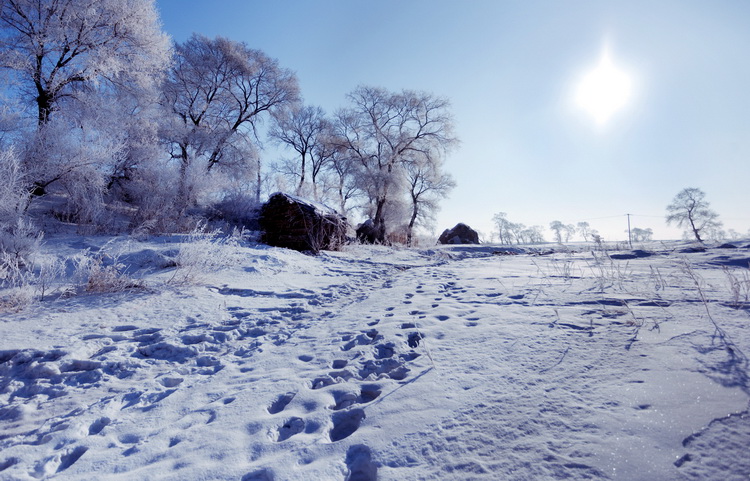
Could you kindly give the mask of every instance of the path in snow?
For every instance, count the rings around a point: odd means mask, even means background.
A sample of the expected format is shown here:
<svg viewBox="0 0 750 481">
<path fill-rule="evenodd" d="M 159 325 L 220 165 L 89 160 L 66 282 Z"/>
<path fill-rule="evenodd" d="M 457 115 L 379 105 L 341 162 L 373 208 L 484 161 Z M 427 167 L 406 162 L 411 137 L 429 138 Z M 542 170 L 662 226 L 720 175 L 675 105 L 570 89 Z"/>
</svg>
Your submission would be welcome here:
<svg viewBox="0 0 750 481">
<path fill-rule="evenodd" d="M 491 248 L 449 248 L 421 251 L 360 248 L 313 257 L 279 249 L 247 248 L 242 266 L 209 279 L 210 286 L 59 300 L 30 313 L 11 316 L 3 322 L 0 349 L 0 479 L 91 479 L 92 473 L 107 479 L 229 479 L 256 480 L 319 479 L 707 479 L 720 473 L 723 479 L 746 479 L 750 468 L 740 457 L 749 438 L 747 367 L 720 342 L 694 287 L 675 255 L 615 261 L 588 252 L 545 256 L 494 255 Z M 718 258 L 698 253 L 692 257 L 714 316 L 741 352 L 750 352 L 747 311 L 726 305 L 720 270 L 707 263 Z"/>
</svg>

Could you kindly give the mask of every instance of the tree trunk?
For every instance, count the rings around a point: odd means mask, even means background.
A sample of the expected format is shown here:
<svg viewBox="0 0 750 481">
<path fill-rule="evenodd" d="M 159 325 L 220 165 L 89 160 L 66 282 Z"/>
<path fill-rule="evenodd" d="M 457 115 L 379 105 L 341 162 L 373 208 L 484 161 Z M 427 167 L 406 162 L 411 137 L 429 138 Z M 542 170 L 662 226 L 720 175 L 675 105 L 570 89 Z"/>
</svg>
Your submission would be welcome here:
<svg viewBox="0 0 750 481">
<path fill-rule="evenodd" d="M 179 172 L 178 194 L 176 207 L 178 211 L 178 215 L 182 217 L 187 209 L 190 201 L 189 198 L 190 194 L 189 191 L 187 175 L 188 164 L 187 157 L 181 159 L 180 171 Z M 186 150 L 182 148 L 183 155 L 187 155 Z"/>
<path fill-rule="evenodd" d="M 377 199 L 376 206 L 376 212 L 373 221 L 374 226 L 376 230 L 376 241 L 381 243 L 385 243 L 386 237 L 386 231 L 384 215 L 384 208 L 386 200 L 383 196 Z"/>
<path fill-rule="evenodd" d="M 300 182 L 297 188 L 296 194 L 300 195 L 302 194 L 305 181 L 306 173 L 306 156 L 304 152 L 303 152 L 301 156 L 301 169 Z"/>
<path fill-rule="evenodd" d="M 41 93 L 37 98 L 38 112 L 38 125 L 41 126 L 47 123 L 50 114 L 52 109 L 49 99 L 45 94 Z"/>
<path fill-rule="evenodd" d="M 701 238 L 699 234 L 700 230 L 696 227 L 691 213 L 689 211 L 688 215 L 688 219 L 690 223 L 692 231 L 693 231 L 695 237 L 698 242 L 703 243 L 703 241 Z"/>
<path fill-rule="evenodd" d="M 411 217 L 408 225 L 407 232 L 407 246 L 411 248 L 412 244 L 413 229 L 418 213 L 418 204 L 416 199 L 413 199 L 413 208 Z"/>
<path fill-rule="evenodd" d="M 696 228 L 691 219 L 691 224 L 693 232 L 697 241 L 701 243 L 703 243 L 703 241 L 701 238 L 699 234 L 700 230 Z"/>
<path fill-rule="evenodd" d="M 341 178 L 339 184 L 338 192 L 340 205 L 340 213 L 345 216 L 345 200 L 343 191 L 344 189 L 344 183 L 343 178 Z"/>
<path fill-rule="evenodd" d="M 38 109 L 38 126 L 42 126 L 48 121 L 52 108 L 52 95 L 44 86 L 42 82 L 42 72 L 43 56 L 36 56 L 36 65 L 34 75 L 34 81 L 37 92 L 36 102 Z"/>
</svg>

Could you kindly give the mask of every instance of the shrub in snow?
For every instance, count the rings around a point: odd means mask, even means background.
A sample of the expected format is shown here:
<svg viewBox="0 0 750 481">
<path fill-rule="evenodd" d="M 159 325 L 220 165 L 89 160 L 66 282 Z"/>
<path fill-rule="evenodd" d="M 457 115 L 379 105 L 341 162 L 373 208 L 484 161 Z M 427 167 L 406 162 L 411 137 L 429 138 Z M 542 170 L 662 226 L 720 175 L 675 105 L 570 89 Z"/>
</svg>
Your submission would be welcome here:
<svg viewBox="0 0 750 481">
<path fill-rule="evenodd" d="M 18 217 L 15 224 L 8 224 L 0 222 L 0 288 L 10 289 L 0 295 L 0 311 L 17 311 L 22 310 L 30 304 L 33 298 L 33 289 L 30 285 L 33 280 L 34 275 L 31 269 L 33 256 L 38 252 L 41 242 L 42 234 L 28 221 Z"/>
<path fill-rule="evenodd" d="M 6 261 L 13 262 L 22 267 L 29 265 L 31 256 L 38 251 L 43 236 L 30 221 L 19 217 L 13 224 L 0 222 L 0 252 Z"/>
<path fill-rule="evenodd" d="M 241 193 L 227 195 L 219 202 L 213 205 L 211 211 L 211 220 L 221 220 L 232 226 L 236 226 L 241 228 L 255 231 L 260 230 L 259 219 L 261 205 L 256 201 L 255 196 Z"/>
<path fill-rule="evenodd" d="M 38 249 L 41 242 L 42 234 L 24 215 L 29 201 L 29 195 L 24 187 L 26 180 L 20 161 L 12 149 L 0 151 L 0 285 L 17 285 L 18 276 L 30 263 L 30 258 Z"/>
<path fill-rule="evenodd" d="M 47 293 L 49 293 L 53 285 L 64 272 L 65 264 L 60 258 L 53 256 L 42 257 L 40 255 L 35 261 L 35 267 L 33 281 L 34 287 L 36 292 L 39 296 L 39 300 L 43 301 Z"/>
<path fill-rule="evenodd" d="M 27 285 L 29 281 L 30 273 L 26 268 L 26 266 L 24 262 L 16 256 L 4 252 L 0 252 L 0 287 L 9 288 L 14 288 Z"/>
<path fill-rule="evenodd" d="M 199 224 L 187 237 L 186 241 L 181 245 L 175 261 L 177 267 L 173 275 L 168 282 L 178 284 L 193 283 L 198 281 L 205 275 L 228 267 L 239 262 L 237 249 L 241 235 L 236 230 L 233 236 L 224 236 L 220 230 L 209 231 L 204 224 Z"/>
<path fill-rule="evenodd" d="M 730 305 L 735 308 L 740 308 L 746 306 L 750 303 L 750 274 L 744 269 L 731 269 L 727 266 L 723 266 L 723 270 L 725 274 L 731 298 Z"/>
<path fill-rule="evenodd" d="M 0 195 L 0 222 L 12 224 L 16 223 L 17 219 L 21 218 L 29 203 L 29 194 L 25 188 L 27 180 L 24 170 L 14 148 L 0 150 Z"/>
<path fill-rule="evenodd" d="M 33 303 L 33 294 L 32 289 L 28 284 L 8 289 L 0 294 L 0 312 L 16 312 L 24 310 L 27 307 Z"/>
<path fill-rule="evenodd" d="M 127 267 L 120 261 L 118 255 L 111 256 L 106 251 L 106 245 L 98 253 L 93 254 L 88 250 L 73 257 L 74 277 L 77 286 L 87 292 L 104 293 L 120 292 L 127 289 L 143 287 L 143 283 L 127 275 L 125 271 Z"/>
</svg>

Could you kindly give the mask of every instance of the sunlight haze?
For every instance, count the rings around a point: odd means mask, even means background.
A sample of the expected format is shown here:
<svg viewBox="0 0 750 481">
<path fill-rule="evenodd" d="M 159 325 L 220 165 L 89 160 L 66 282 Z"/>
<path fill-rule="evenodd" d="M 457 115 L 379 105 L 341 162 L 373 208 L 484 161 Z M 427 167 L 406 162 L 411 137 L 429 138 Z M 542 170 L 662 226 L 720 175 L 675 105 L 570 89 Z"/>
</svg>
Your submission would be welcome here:
<svg viewBox="0 0 750 481">
<path fill-rule="evenodd" d="M 347 94 L 360 85 L 425 91 L 450 99 L 460 146 L 447 158 L 446 167 L 458 184 L 442 205 L 435 227 L 436 234 L 463 221 L 489 237 L 494 213 L 506 212 L 511 221 L 546 227 L 555 219 L 568 224 L 587 221 L 608 240 L 627 239 L 627 213 L 635 227 L 652 228 L 656 238 L 681 238 L 681 230 L 664 225 L 665 207 L 681 189 L 692 186 L 701 188 L 727 228 L 746 234 L 750 225 L 748 178 L 750 174 L 750 63 L 742 61 L 750 52 L 750 3 L 729 1 L 598 2 L 410 1 L 247 2 L 235 0 L 213 3 L 194 0 L 158 0 L 164 28 L 176 41 L 184 41 L 193 32 L 239 40 L 263 51 L 297 73 L 305 103 L 321 106 L 329 115 L 347 104 Z M 585 83 L 613 76 L 606 87 L 586 87 L 580 108 L 575 94 L 587 73 Z M 264 142 L 263 161 L 270 163 L 292 155 Z M 602 56 L 603 40 L 607 43 L 611 65 Z"/>
<path fill-rule="evenodd" d="M 619 69 L 614 63 L 608 50 L 605 49 L 597 66 L 592 70 L 586 73 L 583 77 L 578 87 L 576 98 L 578 105 L 589 113 L 599 125 L 605 124 L 613 115 L 626 106 L 631 94 L 631 80 L 628 74 Z"/>
</svg>

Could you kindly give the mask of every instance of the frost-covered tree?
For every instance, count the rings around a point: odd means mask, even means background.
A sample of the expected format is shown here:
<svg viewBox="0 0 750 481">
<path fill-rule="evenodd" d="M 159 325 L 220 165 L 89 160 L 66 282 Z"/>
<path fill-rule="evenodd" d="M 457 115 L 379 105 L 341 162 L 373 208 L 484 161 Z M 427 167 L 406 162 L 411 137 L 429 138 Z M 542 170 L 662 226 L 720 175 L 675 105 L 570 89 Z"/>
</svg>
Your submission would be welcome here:
<svg viewBox="0 0 750 481">
<path fill-rule="evenodd" d="M 142 86 L 151 84 L 169 60 L 168 38 L 159 29 L 158 17 L 153 0 L 4 0 L 0 5 L 0 65 L 13 71 L 19 82 L 20 95 L 35 104 L 38 124 L 46 123 L 54 112 L 62 108 L 61 102 L 78 98 L 80 93 L 103 83 L 118 83 L 125 77 Z"/>
<path fill-rule="evenodd" d="M 556 220 L 550 223 L 550 229 L 554 232 L 555 240 L 558 243 L 568 242 L 573 235 L 575 234 L 576 230 L 575 226 L 571 224 L 564 224 L 560 221 Z"/>
<path fill-rule="evenodd" d="M 569 242 L 571 238 L 572 238 L 576 231 L 576 226 L 572 224 L 568 224 L 564 226 L 563 232 L 564 234 L 565 242 Z"/>
<path fill-rule="evenodd" d="M 357 166 L 354 161 L 348 154 L 346 150 L 340 147 L 344 143 L 341 141 L 336 141 L 330 136 L 325 143 L 326 148 L 330 154 L 328 161 L 324 164 L 326 174 L 323 178 L 324 185 L 323 192 L 323 201 L 329 202 L 333 205 L 338 206 L 340 214 L 347 215 L 350 209 L 350 202 L 361 195 L 356 179 L 356 175 L 358 171 Z"/>
<path fill-rule="evenodd" d="M 391 92 L 381 88 L 359 87 L 348 96 L 352 106 L 337 113 L 336 124 L 337 137 L 348 156 L 357 166 L 357 180 L 360 190 L 366 194 L 370 203 L 369 207 L 378 241 L 385 242 L 387 229 L 387 209 L 390 202 L 393 206 L 405 193 L 403 169 L 410 156 L 429 152 L 441 155 L 452 147 L 457 141 L 453 134 L 453 124 L 448 101 L 427 93 L 411 91 Z"/>
<path fill-rule="evenodd" d="M 103 220 L 104 198 L 112 179 L 121 174 L 123 162 L 133 161 L 134 152 L 146 147 L 145 137 L 132 135 L 150 122 L 142 112 L 153 104 L 162 73 L 171 56 L 168 38 L 161 30 L 153 0 L 6 0 L 0 3 L 0 66 L 9 79 L 5 93 L 17 103 L 23 113 L 34 111 L 33 117 L 17 116 L 15 143 L 21 158 L 28 189 L 37 195 L 44 195 L 53 184 L 66 200 L 58 214 L 76 222 L 98 223 Z"/>
<path fill-rule="evenodd" d="M 566 225 L 559 221 L 560 220 L 556 220 L 551 222 L 549 227 L 553 231 L 555 240 L 556 243 L 561 244 L 563 243 L 563 238 L 566 232 Z"/>
<path fill-rule="evenodd" d="M 317 179 L 325 164 L 333 154 L 333 150 L 328 144 L 329 133 L 331 128 L 330 121 L 326 118 L 325 113 L 320 107 L 310 106 L 296 106 L 291 109 L 280 111 L 274 116 L 275 123 L 268 134 L 278 142 L 294 150 L 299 156 L 297 160 L 290 163 L 289 173 L 298 179 L 296 190 L 297 195 L 307 194 L 304 187 L 308 179 L 312 187 L 312 194 L 315 199 L 319 200 L 317 185 Z"/>
<path fill-rule="evenodd" d="M 406 237 L 406 246 L 412 246 L 413 230 L 418 223 L 427 223 L 432 220 L 439 207 L 439 203 L 456 185 L 450 174 L 443 172 L 442 163 L 439 157 L 431 155 L 430 152 L 420 153 L 410 155 L 405 163 L 406 180 L 409 190 L 411 213 L 407 226 Z"/>
<path fill-rule="evenodd" d="M 512 243 L 512 234 L 511 230 L 512 224 L 507 217 L 507 213 L 503 212 L 497 212 L 493 217 L 493 221 L 495 225 L 496 229 L 495 233 L 496 233 L 498 239 L 498 243 L 507 245 Z"/>
<path fill-rule="evenodd" d="M 738 232 L 734 229 L 730 228 L 727 232 L 727 239 L 731 241 L 734 241 L 742 239 L 743 235 Z"/>
<path fill-rule="evenodd" d="M 24 172 L 17 154 L 13 148 L 9 148 L 0 150 L 0 224 L 15 224 L 21 217 L 28 207 L 29 197 L 28 193 L 25 188 L 26 181 Z"/>
<path fill-rule="evenodd" d="M 585 242 L 588 242 L 590 237 L 591 237 L 591 230 L 590 226 L 588 222 L 583 221 L 577 223 L 577 230 Z"/>
<path fill-rule="evenodd" d="M 667 214 L 666 221 L 668 225 L 675 224 L 681 228 L 685 228 L 689 233 L 693 235 L 698 242 L 702 242 L 701 233 L 705 231 L 712 231 L 719 230 L 722 224 L 718 219 L 718 214 L 709 208 L 709 204 L 705 199 L 705 193 L 701 190 L 697 188 L 685 188 L 676 195 L 671 204 L 667 206 Z"/>
<path fill-rule="evenodd" d="M 649 228 L 644 229 L 636 227 L 631 230 L 632 240 L 635 242 L 644 242 L 652 240 L 653 236 L 653 229 Z"/>
<path fill-rule="evenodd" d="M 527 227 L 524 223 L 511 222 L 508 218 L 506 213 L 501 212 L 496 214 L 493 218 L 496 228 L 495 234 L 498 236 L 499 243 L 509 245 L 514 243 L 519 244 L 532 244 L 544 242 L 543 227 L 539 226 L 535 226 Z"/>
<path fill-rule="evenodd" d="M 524 229 L 521 233 L 521 238 L 523 239 L 523 243 L 534 244 L 544 243 L 545 242 L 543 230 L 545 229 L 541 226 L 536 225 Z"/>
<path fill-rule="evenodd" d="M 509 230 L 516 242 L 516 244 L 522 244 L 527 243 L 526 236 L 527 232 L 527 228 L 526 224 L 513 222 L 509 224 Z"/>
<path fill-rule="evenodd" d="M 163 137 L 169 146 L 171 157 L 180 163 L 180 189 L 184 207 L 194 203 L 196 194 L 189 183 L 190 175 L 205 176 L 217 168 L 246 170 L 248 159 L 257 159 L 249 152 L 257 135 L 257 128 L 264 114 L 270 114 L 298 102 L 298 87 L 295 75 L 290 71 L 279 66 L 277 61 L 258 50 L 249 48 L 246 44 L 219 37 L 212 39 L 196 34 L 183 43 L 175 45 L 175 58 L 164 87 L 164 104 L 173 113 L 172 122 L 164 124 Z"/>
</svg>

